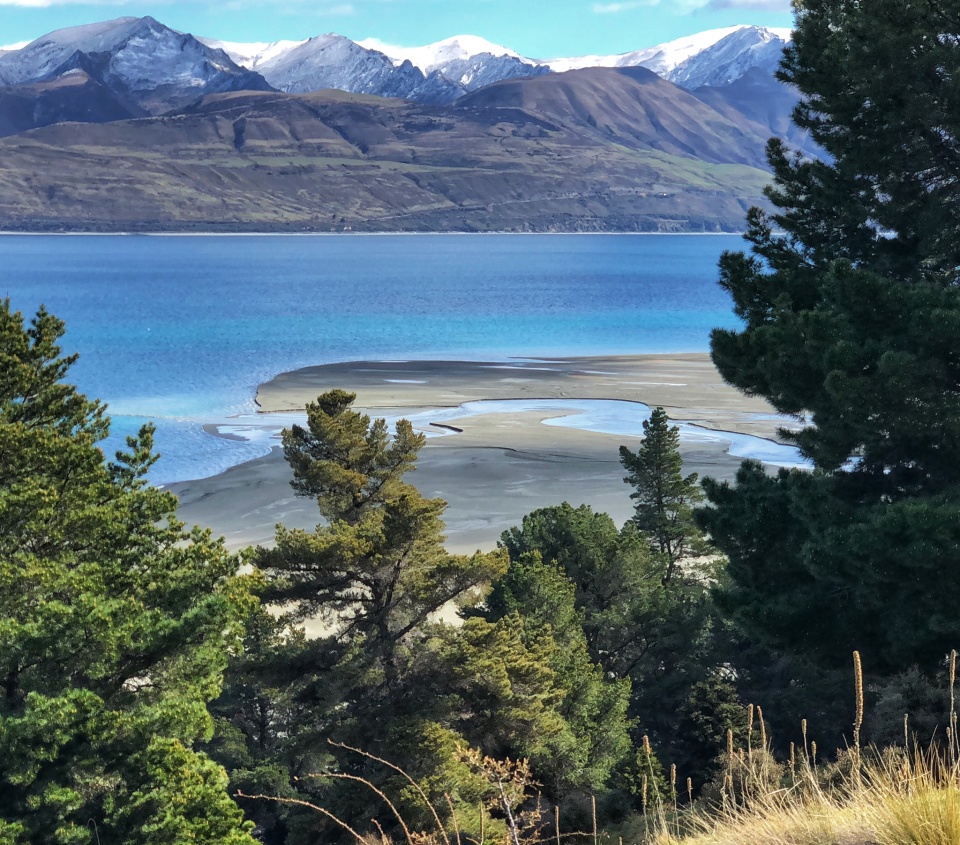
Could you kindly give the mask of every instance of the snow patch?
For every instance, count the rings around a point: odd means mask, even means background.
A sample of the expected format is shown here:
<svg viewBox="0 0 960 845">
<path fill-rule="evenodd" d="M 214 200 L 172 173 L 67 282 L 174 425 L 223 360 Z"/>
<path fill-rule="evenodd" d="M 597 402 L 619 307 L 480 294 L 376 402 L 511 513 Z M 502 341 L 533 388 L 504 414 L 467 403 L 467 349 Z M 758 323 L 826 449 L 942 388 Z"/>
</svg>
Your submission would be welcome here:
<svg viewBox="0 0 960 845">
<path fill-rule="evenodd" d="M 708 49 L 724 38 L 743 29 L 749 28 L 747 24 L 704 31 L 637 51 L 633 51 L 621 54 L 601 56 L 595 55 L 553 59 L 546 62 L 555 72 L 559 72 L 590 67 L 617 67 L 644 66 L 660 75 L 672 70 L 684 61 Z"/>
<path fill-rule="evenodd" d="M 212 49 L 221 49 L 237 64 L 250 70 L 255 70 L 261 65 L 274 60 L 305 43 L 307 40 L 281 40 L 273 42 L 239 42 L 223 41 L 207 38 L 198 38 L 199 41 Z"/>
<path fill-rule="evenodd" d="M 514 51 L 502 45 L 496 44 L 478 36 L 468 35 L 457 35 L 424 46 L 407 48 L 388 44 L 372 38 L 357 42 L 360 46 L 381 52 L 390 58 L 397 66 L 408 60 L 426 74 L 438 69 L 442 71 L 445 66 L 454 61 L 471 60 L 478 56 L 486 54 L 496 58 L 506 56 L 517 59 L 529 64 L 536 64 L 531 60 L 525 59 Z"/>
</svg>

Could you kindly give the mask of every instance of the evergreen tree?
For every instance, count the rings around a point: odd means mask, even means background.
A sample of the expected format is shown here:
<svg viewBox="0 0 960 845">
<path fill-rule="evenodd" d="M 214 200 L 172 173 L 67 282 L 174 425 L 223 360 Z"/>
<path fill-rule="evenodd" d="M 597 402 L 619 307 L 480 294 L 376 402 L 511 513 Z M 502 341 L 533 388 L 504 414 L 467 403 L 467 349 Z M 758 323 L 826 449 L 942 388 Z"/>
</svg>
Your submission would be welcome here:
<svg viewBox="0 0 960 845">
<path fill-rule="evenodd" d="M 554 780 L 558 789 L 602 779 L 603 765 L 582 754 L 579 735 L 560 712 L 570 693 L 558 677 L 559 646 L 544 632 L 534 634 L 516 613 L 491 622 L 476 617 L 456 626 L 436 621 L 435 615 L 453 605 L 474 605 L 507 567 L 503 551 L 452 556 L 443 548 L 442 500 L 425 498 L 402 477 L 413 469 L 424 438 L 402 420 L 391 437 L 383 420 L 372 420 L 352 409 L 354 395 L 332 390 L 308 406 L 308 425 L 284 432 L 284 447 L 297 493 L 315 498 L 323 521 L 312 531 L 277 529 L 275 548 L 256 550 L 252 557 L 265 581 L 263 597 L 284 613 L 274 625 L 263 619 L 259 637 L 231 669 L 230 685 L 216 707 L 222 718 L 215 749 L 240 784 L 266 784 L 272 794 L 321 797 L 324 805 L 361 825 L 380 812 L 375 797 L 350 782 L 309 777 L 325 770 L 368 777 L 403 802 L 406 786 L 395 782 L 395 773 L 326 741 L 343 742 L 384 757 L 406 769 L 444 806 L 446 792 L 457 805 L 475 807 L 476 778 L 466 777 L 456 749 L 470 745 L 492 756 L 541 760 L 544 772 L 565 771 Z M 248 809 L 273 842 L 313 842 L 323 821 L 277 807 L 251 804 Z M 404 803 L 414 820 L 424 807 L 415 795 Z M 311 639 L 297 630 L 306 621 L 324 631 Z"/>
<path fill-rule="evenodd" d="M 705 554 L 706 547 L 699 529 L 694 521 L 692 506 L 702 501 L 703 495 L 697 482 L 698 477 L 695 472 L 684 477 L 679 449 L 679 428 L 670 426 L 664 408 L 656 407 L 648 420 L 643 421 L 644 440 L 635 454 L 624 446 L 619 447 L 621 463 L 629 474 L 624 480 L 636 488 L 630 497 L 636 501 L 633 522 L 640 531 L 650 536 L 654 549 L 662 555 L 666 561 L 665 584 L 673 578 L 678 563 L 685 557 Z"/>
<path fill-rule="evenodd" d="M 853 648 L 862 650 L 866 666 L 881 674 L 895 674 L 913 664 L 930 665 L 960 640 L 955 578 L 960 538 L 960 365 L 956 339 L 960 330 L 960 235 L 956 186 L 960 180 L 960 77 L 959 4 L 955 2 L 807 0 L 798 5 L 794 43 L 786 52 L 779 76 L 803 96 L 793 118 L 825 151 L 819 161 L 792 156 L 779 141 L 768 146 L 775 181 L 768 194 L 776 213 L 750 212 L 747 235 L 754 255 L 726 254 L 721 261 L 721 283 L 731 294 L 744 329 L 713 332 L 713 357 L 725 379 L 749 394 L 765 396 L 782 414 L 807 415 L 813 424 L 791 436 L 816 467 L 813 473 L 783 471 L 771 478 L 756 464 L 744 464 L 734 485 L 704 484 L 713 508 L 700 511 L 700 521 L 729 560 L 729 583 L 718 592 L 718 601 L 751 638 L 783 654 L 805 655 L 823 667 L 845 664 Z"/>
<path fill-rule="evenodd" d="M 213 731 L 206 703 L 218 694 L 228 650 L 238 646 L 241 620 L 253 606 L 248 590 L 236 574 L 238 563 L 207 531 L 187 532 L 175 518 L 176 497 L 146 485 L 147 472 L 157 457 L 151 453 L 153 428 L 146 426 L 108 466 L 96 444 L 107 435 L 109 424 L 103 404 L 89 400 L 63 380 L 77 356 L 61 356 L 58 344 L 64 324 L 42 309 L 28 327 L 7 301 L 0 303 L 0 842 L 69 845 L 96 841 L 148 845 L 187 842 L 240 845 L 252 842 L 237 807 L 228 796 L 225 771 L 194 748 Z"/>
<path fill-rule="evenodd" d="M 491 609 L 503 614 L 515 610 L 535 617 L 569 620 L 568 610 L 561 613 L 565 591 L 555 580 L 561 572 L 572 587 L 575 611 L 592 659 L 612 677 L 631 680 L 630 716 L 635 720 L 635 738 L 648 733 L 657 747 L 668 750 L 677 760 L 686 741 L 678 732 L 679 711 L 694 684 L 708 676 L 725 656 L 723 630 L 717 627 L 704 572 L 681 573 L 665 584 L 666 558 L 651 551 L 650 538 L 639 533 L 630 521 L 620 531 L 608 514 L 596 513 L 587 505 L 574 508 L 566 503 L 527 514 L 521 525 L 504 532 L 501 541 L 511 558 L 511 569 L 488 600 Z M 529 558 L 535 553 L 549 566 L 534 586 L 520 575 L 530 571 Z"/>
<path fill-rule="evenodd" d="M 603 789 L 615 767 L 624 759 L 630 748 L 628 709 L 630 697 L 629 677 L 610 679 L 602 666 L 591 661 L 583 626 L 583 614 L 575 607 L 575 586 L 555 564 L 544 562 L 538 552 L 532 552 L 512 561 L 506 574 L 496 582 L 485 604 L 487 620 L 496 621 L 514 617 L 524 641 L 533 647 L 542 642 L 547 643 L 547 666 L 553 671 L 560 698 L 555 708 L 562 718 L 561 729 L 552 737 L 542 737 L 536 754 L 525 753 L 555 800 L 574 790 L 595 793 Z"/>
<path fill-rule="evenodd" d="M 293 485 L 298 494 L 315 498 L 324 523 L 311 532 L 278 527 L 274 549 L 258 549 L 253 559 L 267 580 L 266 599 L 284 608 L 286 621 L 295 623 L 315 618 L 328 624 L 331 634 L 306 647 L 314 650 L 313 689 L 333 709 L 349 701 L 353 718 L 362 710 L 372 713 L 399 689 L 406 643 L 426 625 L 432 615 L 451 603 L 469 601 L 476 591 L 503 571 L 506 563 L 502 554 L 450 555 L 443 547 L 442 499 L 426 499 L 402 477 L 413 467 L 424 440 L 405 419 L 398 422 L 392 439 L 383 419 L 373 421 L 351 409 L 355 395 L 336 390 L 324 394 L 307 407 L 308 427 L 295 426 L 283 433 L 284 450 L 294 474 Z M 310 661 L 306 654 L 297 661 Z"/>
</svg>

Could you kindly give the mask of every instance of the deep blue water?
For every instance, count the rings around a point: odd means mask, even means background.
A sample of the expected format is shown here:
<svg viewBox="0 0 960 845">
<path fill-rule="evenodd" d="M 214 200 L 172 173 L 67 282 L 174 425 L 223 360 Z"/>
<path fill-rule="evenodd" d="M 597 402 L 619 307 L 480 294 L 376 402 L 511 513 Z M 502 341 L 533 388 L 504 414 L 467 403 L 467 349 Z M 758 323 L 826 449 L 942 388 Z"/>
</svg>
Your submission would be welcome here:
<svg viewBox="0 0 960 845">
<path fill-rule="evenodd" d="M 254 410 L 253 397 L 257 384 L 282 371 L 314 364 L 356 359 L 439 358 L 470 359 L 707 350 L 711 327 L 736 325 L 728 297 L 716 284 L 716 262 L 723 249 L 740 249 L 743 242 L 736 236 L 474 235 L 451 236 L 244 236 L 0 236 L 0 296 L 9 296 L 15 309 L 32 314 L 41 303 L 67 322 L 64 351 L 82 353 L 71 376 L 85 393 L 107 400 L 118 436 L 134 431 L 148 417 L 158 424 L 158 446 L 165 456 L 152 476 L 158 482 L 209 475 L 262 452 L 263 445 L 230 442 L 204 434 L 199 424 Z"/>
</svg>

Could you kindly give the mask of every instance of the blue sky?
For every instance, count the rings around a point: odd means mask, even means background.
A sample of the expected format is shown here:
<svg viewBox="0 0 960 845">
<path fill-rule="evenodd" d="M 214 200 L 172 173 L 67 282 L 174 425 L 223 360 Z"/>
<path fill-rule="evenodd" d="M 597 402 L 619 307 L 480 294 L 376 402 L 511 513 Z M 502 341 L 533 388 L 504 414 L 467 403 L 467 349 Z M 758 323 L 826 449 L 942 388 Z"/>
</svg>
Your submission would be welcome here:
<svg viewBox="0 0 960 845">
<path fill-rule="evenodd" d="M 77 0 L 0 0 L 0 45 L 32 39 L 54 29 L 129 15 L 151 15 L 171 27 L 198 35 L 237 41 L 266 41 L 302 38 L 333 31 L 356 40 L 373 37 L 390 44 L 416 46 L 457 34 L 476 34 L 537 59 L 571 55 L 618 53 L 638 49 L 698 31 L 741 23 L 788 28 L 792 19 L 789 0 L 258 0 L 152 0 L 104 0 L 94 3 Z"/>
</svg>

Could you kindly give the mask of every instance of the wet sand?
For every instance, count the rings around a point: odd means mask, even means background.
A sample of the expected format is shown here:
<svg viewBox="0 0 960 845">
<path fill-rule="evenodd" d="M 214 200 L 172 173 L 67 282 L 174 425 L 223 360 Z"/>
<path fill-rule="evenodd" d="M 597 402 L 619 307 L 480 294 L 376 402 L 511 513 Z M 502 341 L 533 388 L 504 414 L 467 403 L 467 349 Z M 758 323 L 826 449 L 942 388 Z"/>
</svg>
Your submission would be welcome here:
<svg viewBox="0 0 960 845">
<path fill-rule="evenodd" d="M 356 407 L 377 416 L 393 416 L 429 408 L 455 407 L 464 402 L 482 399 L 584 398 L 625 400 L 664 406 L 671 419 L 697 422 L 711 428 L 775 438 L 778 425 L 765 401 L 744 396 L 724 383 L 706 354 L 678 354 L 499 362 L 416 361 L 406 362 L 355 362 L 307 368 L 280 375 L 260 387 L 256 397 L 262 411 L 298 411 L 321 392 L 337 387 L 357 393 Z M 636 448 L 637 438 L 542 425 L 544 419 L 564 415 L 556 411 L 521 411 L 474 416 L 451 423 L 462 432 L 427 440 L 415 472 L 407 477 L 426 495 L 447 499 L 448 549 L 463 552 L 493 548 L 500 534 L 534 509 L 567 501 L 610 513 L 619 524 L 628 518 L 632 509 L 618 454 L 620 444 Z M 294 497 L 288 468 L 278 447 L 271 455 L 243 464 L 211 478 L 169 485 L 181 500 L 180 517 L 188 522 L 210 526 L 234 548 L 271 543 L 276 523 L 312 529 L 318 519 L 313 501 Z M 730 479 L 742 461 L 717 444 L 680 444 L 686 470 L 722 479 Z"/>
</svg>

